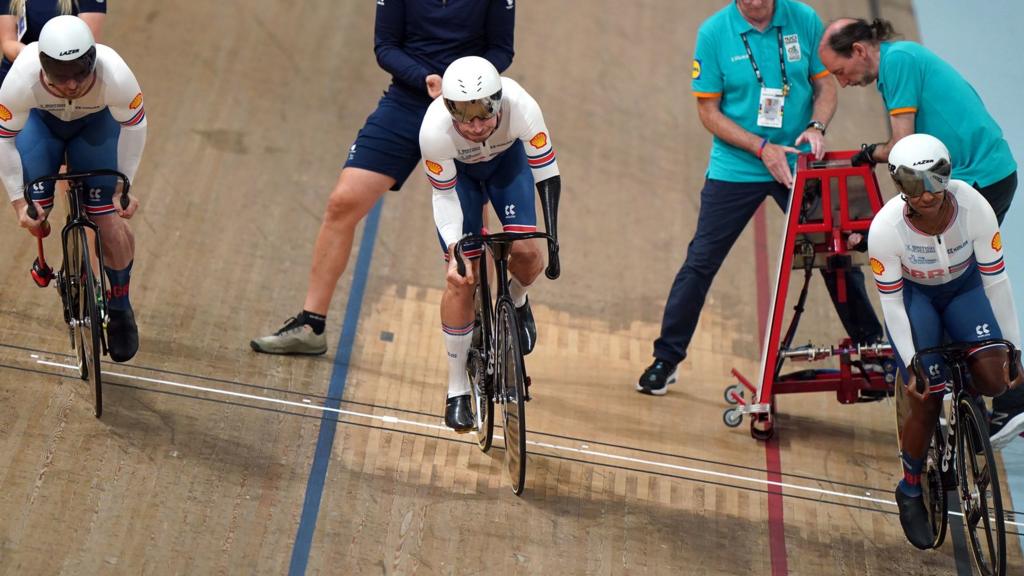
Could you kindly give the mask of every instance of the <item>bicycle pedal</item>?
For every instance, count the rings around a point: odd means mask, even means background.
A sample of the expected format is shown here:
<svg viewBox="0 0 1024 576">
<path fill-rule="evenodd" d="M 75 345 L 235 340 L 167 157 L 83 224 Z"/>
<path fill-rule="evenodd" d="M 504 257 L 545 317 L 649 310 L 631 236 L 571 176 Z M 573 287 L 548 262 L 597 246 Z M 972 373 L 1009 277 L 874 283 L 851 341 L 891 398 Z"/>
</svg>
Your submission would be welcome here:
<svg viewBox="0 0 1024 576">
<path fill-rule="evenodd" d="M 36 283 L 38 287 L 47 287 L 54 277 L 53 269 L 48 266 L 40 265 L 38 257 L 34 262 L 30 272 L 34 282 Z"/>
</svg>

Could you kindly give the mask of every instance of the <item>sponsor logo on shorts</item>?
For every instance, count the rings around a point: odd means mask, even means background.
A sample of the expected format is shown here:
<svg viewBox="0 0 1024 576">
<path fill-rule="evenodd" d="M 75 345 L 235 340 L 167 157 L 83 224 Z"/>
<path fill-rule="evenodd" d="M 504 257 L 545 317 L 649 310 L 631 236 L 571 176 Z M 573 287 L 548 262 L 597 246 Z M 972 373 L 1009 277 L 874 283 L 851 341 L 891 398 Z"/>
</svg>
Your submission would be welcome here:
<svg viewBox="0 0 1024 576">
<path fill-rule="evenodd" d="M 4 121 L 8 121 L 12 119 L 13 115 L 4 105 L 0 104 L 0 120 Z"/>
<path fill-rule="evenodd" d="M 1000 232 L 997 231 L 994 235 L 991 242 L 991 246 L 995 251 L 1000 251 L 1002 247 L 1001 238 Z"/>
<path fill-rule="evenodd" d="M 427 170 L 436 175 L 440 175 L 443 170 L 442 166 L 435 162 L 426 159 L 425 163 Z"/>
<path fill-rule="evenodd" d="M 694 59 L 692 65 L 692 79 L 699 79 L 702 71 L 701 62 L 699 59 Z"/>
<path fill-rule="evenodd" d="M 883 264 L 878 260 L 874 258 L 870 258 L 870 265 L 872 270 L 875 275 L 881 275 L 885 272 L 885 268 Z"/>
<path fill-rule="evenodd" d="M 543 148 L 547 143 L 547 135 L 543 132 L 539 132 L 529 141 L 532 146 L 537 149 Z"/>
<path fill-rule="evenodd" d="M 129 105 L 129 108 L 133 110 L 137 109 L 142 104 L 143 100 L 143 95 L 140 91 L 133 99 Z"/>
</svg>

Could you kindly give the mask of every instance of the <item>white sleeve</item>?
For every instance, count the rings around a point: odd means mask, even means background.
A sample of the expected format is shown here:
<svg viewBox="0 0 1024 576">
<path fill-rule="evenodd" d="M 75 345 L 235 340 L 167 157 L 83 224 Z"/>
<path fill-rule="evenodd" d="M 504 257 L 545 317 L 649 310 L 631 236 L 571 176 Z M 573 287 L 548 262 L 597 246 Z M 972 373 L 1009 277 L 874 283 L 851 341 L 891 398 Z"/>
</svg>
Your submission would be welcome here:
<svg viewBox="0 0 1024 576">
<path fill-rule="evenodd" d="M 133 182 L 142 156 L 146 139 L 147 125 L 143 94 L 135 76 L 129 67 L 113 50 L 104 47 L 102 54 L 106 84 L 106 103 L 113 118 L 120 123 L 122 127 L 118 143 L 118 169 Z"/>
<path fill-rule="evenodd" d="M 432 200 L 435 224 L 446 246 L 450 246 L 463 236 L 463 213 L 456 189 L 457 179 L 457 171 L 452 152 L 453 146 L 445 135 L 435 134 L 429 123 L 430 115 L 429 110 L 421 129 L 419 138 L 421 151 L 423 158 L 423 169 L 433 189 Z"/>
<path fill-rule="evenodd" d="M 546 126 L 540 106 L 525 90 L 518 88 L 516 92 L 516 107 L 520 117 L 516 119 L 517 124 L 521 123 L 522 127 L 518 129 L 520 139 L 523 143 L 529 165 L 532 171 L 535 183 L 540 182 L 560 174 L 551 140 L 549 131 Z"/>
<path fill-rule="evenodd" d="M 25 69 L 29 64 L 35 45 L 34 43 L 22 51 L 27 57 L 16 60 L 0 88 L 0 175 L 11 202 L 23 198 L 25 186 L 21 158 L 15 144 L 16 137 L 24 127 L 35 102 L 31 86 L 26 80 Z"/>
<path fill-rule="evenodd" d="M 903 301 L 903 281 L 901 261 L 903 247 L 898 234 L 888 223 L 876 216 L 869 230 L 869 247 L 870 263 L 879 294 L 886 326 L 888 330 L 892 345 L 900 356 L 905 366 L 909 366 L 916 352 L 913 340 L 910 322 Z"/>
<path fill-rule="evenodd" d="M 972 203 L 968 212 L 968 230 L 973 243 L 974 254 L 982 279 L 985 292 L 1004 338 L 1014 344 L 1019 349 L 1021 345 L 1019 325 L 1010 280 L 1006 272 L 1000 232 L 995 214 L 988 202 L 978 193 L 977 201 Z"/>
</svg>

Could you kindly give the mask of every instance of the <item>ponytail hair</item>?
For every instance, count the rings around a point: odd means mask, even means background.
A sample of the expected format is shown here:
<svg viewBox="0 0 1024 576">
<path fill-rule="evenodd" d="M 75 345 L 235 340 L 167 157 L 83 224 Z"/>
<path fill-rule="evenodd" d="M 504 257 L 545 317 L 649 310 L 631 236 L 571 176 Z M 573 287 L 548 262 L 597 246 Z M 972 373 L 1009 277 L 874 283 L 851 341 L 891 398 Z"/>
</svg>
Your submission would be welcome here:
<svg viewBox="0 0 1024 576">
<path fill-rule="evenodd" d="M 56 0 L 56 4 L 60 15 L 69 15 L 73 13 L 73 8 L 78 8 L 78 0 Z M 26 9 L 26 0 L 11 0 L 9 4 L 9 14 L 20 18 L 25 15 Z"/>
<path fill-rule="evenodd" d="M 875 18 L 870 24 L 865 19 L 857 19 L 840 29 L 831 36 L 828 41 L 829 48 L 840 56 L 849 58 L 852 54 L 853 46 L 856 42 L 875 44 L 893 39 L 896 35 L 893 26 L 889 21 Z"/>
</svg>

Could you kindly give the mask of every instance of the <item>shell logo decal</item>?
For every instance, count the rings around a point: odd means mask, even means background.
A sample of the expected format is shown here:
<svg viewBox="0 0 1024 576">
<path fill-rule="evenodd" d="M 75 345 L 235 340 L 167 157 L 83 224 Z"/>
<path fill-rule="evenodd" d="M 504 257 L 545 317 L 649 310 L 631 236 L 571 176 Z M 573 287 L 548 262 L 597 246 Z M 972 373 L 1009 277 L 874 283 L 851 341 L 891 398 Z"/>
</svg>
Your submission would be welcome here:
<svg viewBox="0 0 1024 576">
<path fill-rule="evenodd" d="M 543 132 L 539 132 L 529 141 L 532 146 L 537 149 L 543 148 L 547 143 L 547 135 Z"/>
<path fill-rule="evenodd" d="M 129 105 L 129 108 L 133 110 L 137 109 L 142 104 L 143 100 L 143 95 L 140 91 L 133 99 Z"/>
<path fill-rule="evenodd" d="M 12 119 L 13 115 L 4 105 L 0 104 L 0 120 L 4 121 L 8 121 Z"/>
<path fill-rule="evenodd" d="M 870 265 L 872 270 L 875 275 L 881 275 L 885 272 L 885 268 L 883 264 L 878 260 L 874 258 L 870 258 Z"/>
<path fill-rule="evenodd" d="M 991 242 L 991 246 L 995 251 L 1000 251 L 1002 247 L 1001 238 L 1000 232 L 997 231 L 993 237 Z"/>
<path fill-rule="evenodd" d="M 426 159 L 425 163 L 427 170 L 435 175 L 440 175 L 443 170 L 442 166 L 435 162 Z"/>
<path fill-rule="evenodd" d="M 701 63 L 699 59 L 694 59 L 692 65 L 692 74 L 691 72 L 692 79 L 699 79 L 701 75 L 702 70 Z"/>
</svg>

